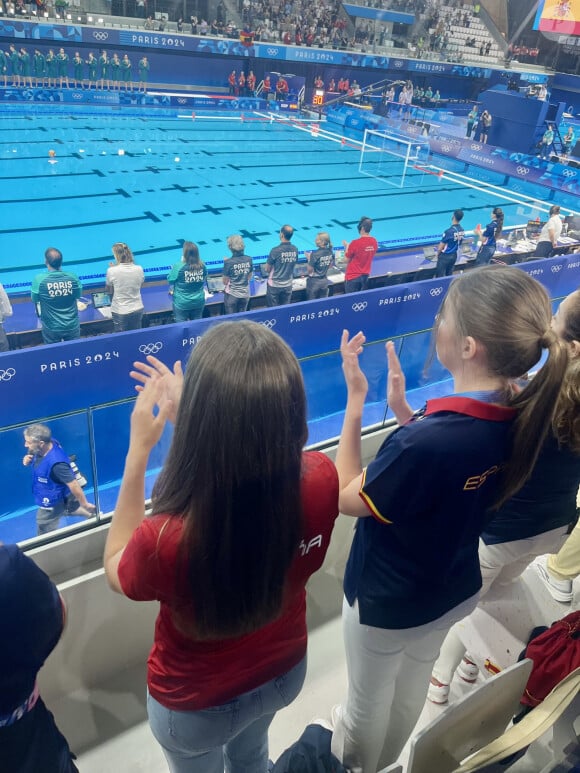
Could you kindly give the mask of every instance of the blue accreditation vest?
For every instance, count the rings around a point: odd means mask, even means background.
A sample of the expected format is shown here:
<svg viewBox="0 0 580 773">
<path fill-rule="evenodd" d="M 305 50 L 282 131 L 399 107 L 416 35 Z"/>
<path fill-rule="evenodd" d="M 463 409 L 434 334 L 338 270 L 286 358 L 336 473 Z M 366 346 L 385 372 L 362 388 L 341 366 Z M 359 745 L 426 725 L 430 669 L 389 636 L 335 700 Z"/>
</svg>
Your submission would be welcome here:
<svg viewBox="0 0 580 773">
<path fill-rule="evenodd" d="M 32 489 L 35 503 L 40 507 L 46 508 L 50 508 L 65 500 L 69 493 L 69 489 L 67 485 L 58 483 L 52 480 L 50 476 L 50 472 L 55 464 L 63 462 L 70 466 L 70 460 L 58 442 L 52 439 L 53 447 L 40 461 L 39 464 L 33 467 L 33 484 Z"/>
</svg>

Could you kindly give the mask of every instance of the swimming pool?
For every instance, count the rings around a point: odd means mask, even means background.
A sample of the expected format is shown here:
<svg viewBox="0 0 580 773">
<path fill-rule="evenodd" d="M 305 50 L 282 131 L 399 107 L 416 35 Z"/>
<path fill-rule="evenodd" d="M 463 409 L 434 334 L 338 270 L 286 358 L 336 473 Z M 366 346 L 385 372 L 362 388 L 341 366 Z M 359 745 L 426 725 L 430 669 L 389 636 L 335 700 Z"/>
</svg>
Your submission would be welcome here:
<svg viewBox="0 0 580 773">
<path fill-rule="evenodd" d="M 359 173 L 359 146 L 328 131 L 312 132 L 308 126 L 256 114 L 233 117 L 146 117 L 121 114 L 77 114 L 5 115 L 0 126 L 1 234 L 4 260 L 2 282 L 10 293 L 28 293 L 33 276 L 43 268 L 45 248 L 55 246 L 63 252 L 66 269 L 78 273 L 86 285 L 102 285 L 114 241 L 127 241 L 149 279 L 164 278 L 170 265 L 179 259 L 182 240 L 196 241 L 209 270 L 222 268 L 227 235 L 241 232 L 252 257 L 265 256 L 277 242 L 280 226 L 288 222 L 296 228 L 294 241 L 300 250 L 312 249 L 317 231 L 328 230 L 335 246 L 356 236 L 356 224 L 362 214 L 374 219 L 374 235 L 387 246 L 402 246 L 409 241 L 437 241 L 455 208 L 464 208 L 466 230 L 489 220 L 491 207 L 501 204 L 507 225 L 522 223 L 539 213 L 536 201 L 508 191 L 486 189 L 476 182 L 470 187 L 451 179 L 411 169 L 401 189 Z M 400 161 L 393 158 L 393 179 L 400 177 Z M 49 149 L 57 153 L 51 163 Z"/>
</svg>

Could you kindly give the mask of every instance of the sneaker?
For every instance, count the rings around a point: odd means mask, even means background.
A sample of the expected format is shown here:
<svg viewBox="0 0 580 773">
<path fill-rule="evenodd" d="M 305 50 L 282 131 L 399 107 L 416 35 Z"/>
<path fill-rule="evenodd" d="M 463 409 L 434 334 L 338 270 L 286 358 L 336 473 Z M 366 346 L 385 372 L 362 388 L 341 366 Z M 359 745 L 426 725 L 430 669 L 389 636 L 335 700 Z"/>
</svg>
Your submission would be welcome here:
<svg viewBox="0 0 580 773">
<path fill-rule="evenodd" d="M 541 579 L 552 597 L 557 601 L 561 603 L 571 603 L 573 598 L 572 580 L 559 580 L 553 577 L 549 572 L 547 568 L 547 557 L 543 556 L 536 561 L 534 565 Z"/>
<path fill-rule="evenodd" d="M 479 673 L 479 667 L 465 655 L 457 668 L 457 674 L 464 682 L 471 683 L 475 682 Z"/>
<path fill-rule="evenodd" d="M 449 684 L 444 684 L 432 676 L 430 682 L 427 696 L 428 700 L 435 704 L 442 705 L 448 703 L 449 694 L 450 688 Z"/>
<path fill-rule="evenodd" d="M 323 718 L 315 718 L 311 720 L 310 724 L 316 724 L 321 726 L 324 728 L 333 732 L 335 728 L 337 723 L 340 719 L 342 715 L 342 708 L 340 704 L 337 704 L 332 707 L 330 720 Z"/>
</svg>

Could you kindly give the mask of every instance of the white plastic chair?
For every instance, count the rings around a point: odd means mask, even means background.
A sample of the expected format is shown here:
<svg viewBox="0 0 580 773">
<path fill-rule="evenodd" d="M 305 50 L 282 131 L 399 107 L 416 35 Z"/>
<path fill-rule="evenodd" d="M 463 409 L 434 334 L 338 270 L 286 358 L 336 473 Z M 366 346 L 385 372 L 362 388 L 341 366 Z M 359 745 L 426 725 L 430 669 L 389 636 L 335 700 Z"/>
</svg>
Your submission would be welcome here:
<svg viewBox="0 0 580 773">
<path fill-rule="evenodd" d="M 453 773 L 464 759 L 503 734 L 512 717 L 516 714 L 533 665 L 531 660 L 525 659 L 490 678 L 465 695 L 461 700 L 451 704 L 434 720 L 415 735 L 411 740 L 409 760 L 405 773 Z M 384 769 L 381 773 L 397 773 L 401 770 L 400 766 L 392 765 Z"/>
</svg>

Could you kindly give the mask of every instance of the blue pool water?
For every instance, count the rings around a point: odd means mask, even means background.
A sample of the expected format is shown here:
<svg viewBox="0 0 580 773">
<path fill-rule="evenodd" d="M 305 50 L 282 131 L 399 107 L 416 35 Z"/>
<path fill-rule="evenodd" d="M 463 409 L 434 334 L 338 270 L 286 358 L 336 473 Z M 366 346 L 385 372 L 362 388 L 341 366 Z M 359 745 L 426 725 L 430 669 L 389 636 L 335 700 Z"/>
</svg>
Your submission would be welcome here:
<svg viewBox="0 0 580 773">
<path fill-rule="evenodd" d="M 362 214 L 373 218 L 377 240 L 399 245 L 409 238 L 436 241 L 449 222 L 452 209 L 464 208 L 466 229 L 489 220 L 490 209 L 499 203 L 506 213 L 506 225 L 524 222 L 538 212 L 533 200 L 505 191 L 507 198 L 473 187 L 411 169 L 401 189 L 359 173 L 359 147 L 311 133 L 286 123 L 251 120 L 191 119 L 78 114 L 73 116 L 55 115 L 4 116 L 0 126 L 1 235 L 3 250 L 2 281 L 10 292 L 28 292 L 33 275 L 43 268 L 43 252 L 50 245 L 62 250 L 67 269 L 77 272 L 87 285 L 102 283 L 115 241 L 127 242 L 151 279 L 165 277 L 168 267 L 180 257 L 180 241 L 188 239 L 200 244 L 202 257 L 211 269 L 220 269 L 226 251 L 225 240 L 230 233 L 243 233 L 250 256 L 265 256 L 276 242 L 280 226 L 287 222 L 296 227 L 295 242 L 300 250 L 311 249 L 318 230 L 328 230 L 335 246 L 356 236 L 355 226 Z M 383 174 L 399 181 L 401 162 L 394 157 Z M 56 163 L 49 163 L 48 150 L 56 151 Z"/>
</svg>

